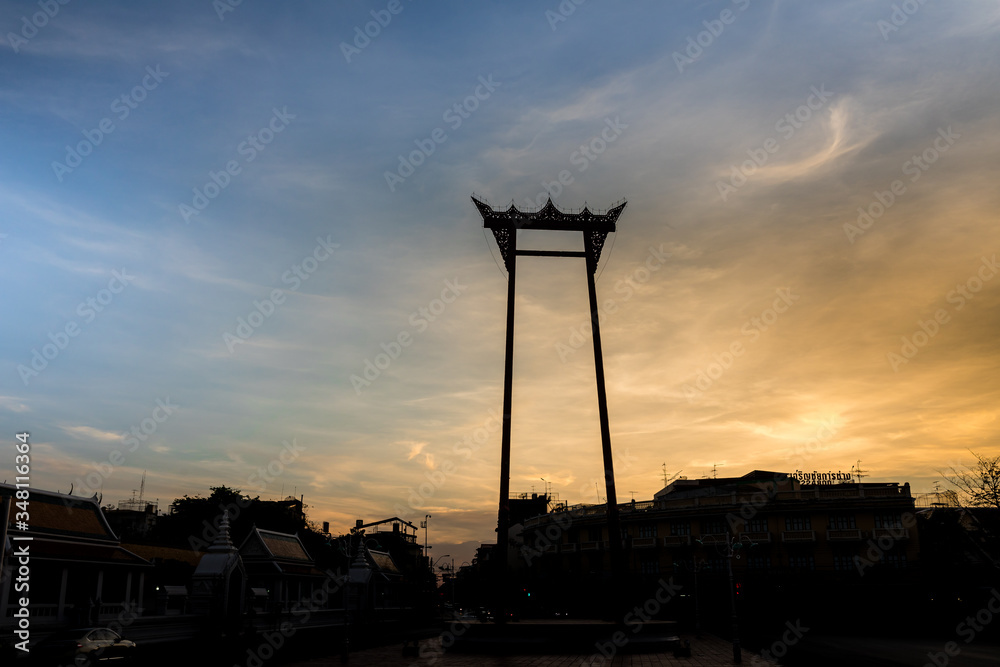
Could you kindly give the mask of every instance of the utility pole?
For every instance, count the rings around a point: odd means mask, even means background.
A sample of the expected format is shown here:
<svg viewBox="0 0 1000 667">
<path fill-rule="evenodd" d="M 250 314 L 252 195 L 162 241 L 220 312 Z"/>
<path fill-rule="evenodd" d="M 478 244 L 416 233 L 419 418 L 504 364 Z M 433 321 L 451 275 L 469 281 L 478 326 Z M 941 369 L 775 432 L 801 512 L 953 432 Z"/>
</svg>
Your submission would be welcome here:
<svg viewBox="0 0 1000 667">
<path fill-rule="evenodd" d="M 424 554 L 425 558 L 430 562 L 428 551 L 428 519 L 433 517 L 432 515 L 426 514 L 424 519 L 421 523 L 421 527 L 425 529 L 425 533 Z"/>
</svg>

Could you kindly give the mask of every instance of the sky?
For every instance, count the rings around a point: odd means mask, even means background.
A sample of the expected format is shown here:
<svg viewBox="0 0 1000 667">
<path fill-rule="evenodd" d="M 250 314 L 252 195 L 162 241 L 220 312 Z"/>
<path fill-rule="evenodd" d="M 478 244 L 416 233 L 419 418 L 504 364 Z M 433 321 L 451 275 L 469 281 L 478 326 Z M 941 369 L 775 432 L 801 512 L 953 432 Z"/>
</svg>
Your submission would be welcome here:
<svg viewBox="0 0 1000 667">
<path fill-rule="evenodd" d="M 340 534 L 355 524 L 397 515 L 416 523 L 430 515 L 427 537 L 435 555 L 471 561 L 474 545 L 495 540 L 507 284 L 496 245 L 470 199 L 473 194 L 499 206 L 607 209 L 624 198 L 628 203 L 602 254 L 597 287 L 618 498 L 650 499 L 669 477 L 739 476 L 752 470 L 849 471 L 859 460 L 870 481 L 910 483 L 914 493 L 931 491 L 944 469 L 973 462 L 972 452 L 998 454 L 1000 284 L 997 165 L 1000 152 L 1000 5 L 988 1 L 938 2 L 487 2 L 61 2 L 0 2 L 0 268 L 4 322 L 0 339 L 0 433 L 30 432 L 32 486 L 117 501 L 132 496 L 146 470 L 145 497 L 161 504 L 223 484 L 263 498 L 304 495 L 310 519 Z M 572 505 L 605 499 L 584 260 L 526 257 L 517 261 L 511 491 L 552 493 Z M 579 250 L 576 234 L 522 232 L 519 247 Z M 0 468 L 13 481 L 13 446 Z"/>
</svg>

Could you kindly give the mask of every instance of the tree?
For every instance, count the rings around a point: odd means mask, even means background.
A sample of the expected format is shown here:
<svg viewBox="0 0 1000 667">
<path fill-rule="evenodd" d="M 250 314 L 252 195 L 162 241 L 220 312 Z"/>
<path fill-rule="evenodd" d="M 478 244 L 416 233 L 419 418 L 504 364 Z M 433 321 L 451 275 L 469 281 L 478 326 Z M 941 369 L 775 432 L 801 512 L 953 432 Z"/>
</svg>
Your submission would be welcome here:
<svg viewBox="0 0 1000 667">
<path fill-rule="evenodd" d="M 950 469 L 950 474 L 944 474 L 945 478 L 967 496 L 969 505 L 976 507 L 991 507 L 1000 509 L 1000 455 L 994 456 L 987 456 L 971 452 L 976 458 L 976 463 L 961 470 L 954 467 Z"/>
</svg>

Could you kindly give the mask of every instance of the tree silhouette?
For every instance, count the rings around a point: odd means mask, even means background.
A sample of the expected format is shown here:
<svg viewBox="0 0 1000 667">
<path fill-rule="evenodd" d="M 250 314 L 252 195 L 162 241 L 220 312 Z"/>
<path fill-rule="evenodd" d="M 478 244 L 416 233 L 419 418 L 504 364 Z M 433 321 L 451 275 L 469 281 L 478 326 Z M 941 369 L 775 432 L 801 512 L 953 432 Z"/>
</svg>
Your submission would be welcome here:
<svg viewBox="0 0 1000 667">
<path fill-rule="evenodd" d="M 976 463 L 961 470 L 954 467 L 950 468 L 950 474 L 944 472 L 944 477 L 952 484 L 967 496 L 968 504 L 975 507 L 991 507 L 1000 509 L 1000 455 L 994 456 L 987 456 L 971 452 L 976 458 Z"/>
</svg>

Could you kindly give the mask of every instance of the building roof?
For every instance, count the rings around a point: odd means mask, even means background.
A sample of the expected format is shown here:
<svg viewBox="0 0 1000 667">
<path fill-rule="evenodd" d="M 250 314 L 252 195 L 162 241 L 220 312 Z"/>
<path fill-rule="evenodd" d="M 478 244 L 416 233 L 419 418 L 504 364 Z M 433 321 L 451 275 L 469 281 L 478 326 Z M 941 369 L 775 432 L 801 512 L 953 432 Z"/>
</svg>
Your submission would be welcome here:
<svg viewBox="0 0 1000 667">
<path fill-rule="evenodd" d="M 96 495 L 87 498 L 32 488 L 29 493 L 29 529 L 21 532 L 34 536 L 54 535 L 118 543 L 118 539 L 112 530 L 103 514 Z M 15 496 L 16 490 L 14 485 L 0 483 L 0 496 Z M 11 520 L 15 517 L 12 511 Z"/>
<path fill-rule="evenodd" d="M 312 564 L 313 560 L 309 555 L 297 534 L 287 534 L 258 528 L 254 526 L 240 547 L 240 553 L 246 560 L 257 559 L 272 559 L 282 561 L 298 561 L 304 563 Z"/>
<path fill-rule="evenodd" d="M 156 545 L 140 544 L 128 543 L 130 544 L 122 544 L 122 547 L 143 558 L 150 561 L 157 560 L 165 561 L 172 560 L 186 563 L 196 567 L 204 554 L 202 552 L 191 549 L 179 548 Z"/>
<path fill-rule="evenodd" d="M 658 500 L 668 496 L 674 498 L 685 496 L 700 496 L 731 492 L 735 488 L 750 485 L 758 485 L 770 482 L 781 484 L 791 484 L 793 488 L 799 482 L 786 473 L 760 470 L 754 470 L 740 477 L 707 478 L 693 479 L 676 479 L 654 495 L 654 499 Z"/>
<path fill-rule="evenodd" d="M 325 576 L 323 572 L 318 569 L 297 534 L 288 534 L 258 528 L 254 525 L 251 531 L 241 545 L 239 551 L 249 571 L 263 573 L 294 575 Z"/>
<path fill-rule="evenodd" d="M 25 530 L 16 528 L 14 511 L 9 515 L 8 540 L 14 535 L 32 536 L 31 556 L 40 560 L 66 560 L 117 565 L 152 566 L 148 561 L 122 547 L 107 522 L 96 495 L 87 498 L 37 489 L 30 489 L 28 499 L 29 527 Z M 7 484 L 0 484 L 0 497 L 16 497 L 16 486 Z"/>
<path fill-rule="evenodd" d="M 83 562 L 122 565 L 144 566 L 151 567 L 152 563 L 126 549 L 116 545 L 107 545 L 92 543 L 77 543 L 69 541 L 42 539 L 35 539 L 30 543 L 31 557 L 38 560 L 64 560 L 79 563 Z"/>
<path fill-rule="evenodd" d="M 371 561 L 382 573 L 398 575 L 402 573 L 395 564 L 389 553 L 380 551 L 368 550 Z"/>
<path fill-rule="evenodd" d="M 413 524 L 396 516 L 390 518 L 368 523 L 360 524 L 357 528 L 367 529 L 368 528 L 377 526 L 388 523 L 397 523 L 408 527 L 416 531 L 417 527 Z"/>
</svg>

